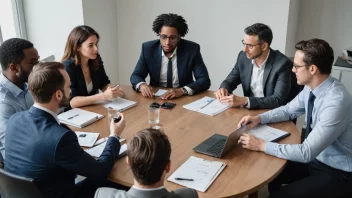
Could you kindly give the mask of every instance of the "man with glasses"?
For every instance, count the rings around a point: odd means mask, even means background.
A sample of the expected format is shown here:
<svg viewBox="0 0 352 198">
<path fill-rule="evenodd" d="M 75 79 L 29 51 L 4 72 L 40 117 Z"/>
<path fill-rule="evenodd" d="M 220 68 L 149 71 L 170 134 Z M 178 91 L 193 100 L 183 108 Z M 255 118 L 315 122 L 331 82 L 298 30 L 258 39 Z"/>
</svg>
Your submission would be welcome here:
<svg viewBox="0 0 352 198">
<path fill-rule="evenodd" d="M 351 115 L 352 109 L 352 98 L 344 86 L 336 79 L 330 76 L 334 59 L 333 49 L 326 41 L 319 39 L 313 39 L 306 41 L 301 41 L 296 44 L 296 51 L 294 59 L 294 66 L 291 71 L 295 73 L 298 85 L 305 85 L 304 89 L 291 102 L 286 105 L 256 116 L 245 116 L 238 125 L 246 124 L 250 128 L 263 124 L 281 122 L 291 120 L 300 116 L 306 113 L 306 130 L 304 135 L 305 139 L 302 144 L 279 144 L 265 141 L 244 133 L 238 141 L 242 143 L 243 147 L 251 150 L 264 152 L 269 155 L 288 160 L 287 165 L 280 175 L 269 184 L 270 197 L 297 197 L 301 198 L 308 197 L 352 197 L 352 119 Z M 283 187 L 282 184 L 288 184 Z"/>
<path fill-rule="evenodd" d="M 183 17 L 175 14 L 161 14 L 154 20 L 152 30 L 161 38 L 159 39 L 143 43 L 140 57 L 130 79 L 133 89 L 141 93 L 145 97 L 153 98 L 153 93 L 152 86 L 157 87 L 164 87 L 171 88 L 161 97 L 164 99 L 171 99 L 179 97 L 183 95 L 191 95 L 206 90 L 210 87 L 210 81 L 207 69 L 203 61 L 200 51 L 200 46 L 196 43 L 182 39 L 188 32 L 188 25 Z M 149 73 L 150 81 L 149 86 L 145 81 L 145 79 Z M 195 81 L 192 79 L 194 74 Z"/>
<path fill-rule="evenodd" d="M 243 49 L 239 54 L 235 66 L 227 77 L 222 83 L 219 89 L 215 92 L 216 98 L 225 104 L 227 104 L 232 107 L 238 107 L 243 106 L 250 109 L 270 109 L 278 107 L 285 104 L 297 95 L 298 91 L 298 87 L 295 81 L 294 76 L 291 71 L 292 61 L 280 52 L 269 48 L 273 38 L 272 30 L 266 24 L 256 23 L 244 29 L 245 34 L 242 41 Z M 231 94 L 241 83 L 245 98 Z"/>
<path fill-rule="evenodd" d="M 0 162 L 1 160 L 1 155 L 5 160 L 5 133 L 10 116 L 18 112 L 28 110 L 34 103 L 31 95 L 28 89 L 27 83 L 28 77 L 34 65 L 38 63 L 39 56 L 37 50 L 34 48 L 32 43 L 26 40 L 17 38 L 13 38 L 4 42 L 0 47 L 0 62 L 2 69 L 2 74 L 0 74 L 0 155 Z"/>
</svg>

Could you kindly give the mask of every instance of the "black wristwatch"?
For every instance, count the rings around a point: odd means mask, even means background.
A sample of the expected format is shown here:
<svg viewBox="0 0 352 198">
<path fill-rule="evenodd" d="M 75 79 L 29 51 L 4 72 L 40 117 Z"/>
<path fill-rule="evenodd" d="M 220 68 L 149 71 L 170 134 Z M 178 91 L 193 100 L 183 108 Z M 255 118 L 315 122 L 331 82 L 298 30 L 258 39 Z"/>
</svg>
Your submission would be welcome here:
<svg viewBox="0 0 352 198">
<path fill-rule="evenodd" d="M 183 87 L 181 88 L 183 92 L 183 95 L 188 95 L 188 93 L 187 89 L 186 89 Z"/>
</svg>

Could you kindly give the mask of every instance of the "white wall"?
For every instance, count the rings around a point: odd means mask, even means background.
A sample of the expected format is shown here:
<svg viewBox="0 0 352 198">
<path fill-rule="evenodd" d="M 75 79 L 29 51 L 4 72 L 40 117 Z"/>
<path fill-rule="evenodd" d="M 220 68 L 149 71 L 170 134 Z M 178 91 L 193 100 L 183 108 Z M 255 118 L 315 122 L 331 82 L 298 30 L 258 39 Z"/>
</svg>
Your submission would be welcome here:
<svg viewBox="0 0 352 198">
<path fill-rule="evenodd" d="M 61 1 L 53 0 L 23 0 L 25 16 L 25 21 L 26 23 L 28 40 L 32 42 L 37 49 L 42 59 L 50 55 L 55 55 L 55 60 L 60 61 L 63 55 L 64 49 L 68 35 L 75 26 L 83 24 L 83 17 L 82 0 L 59 0 Z"/>
<path fill-rule="evenodd" d="M 97 31 L 100 36 L 99 47 L 99 51 L 101 55 L 104 62 L 105 69 L 112 83 L 119 83 L 119 69 L 117 64 L 118 60 L 117 51 L 118 51 L 117 44 L 117 20 L 116 22 L 117 14 L 117 4 L 116 0 L 106 0 L 102 1 L 92 0 L 82 0 L 83 6 L 84 24 L 90 26 Z"/>
<path fill-rule="evenodd" d="M 285 54 L 289 57 L 293 57 L 295 53 L 295 48 L 297 32 L 299 17 L 300 12 L 300 8 L 301 0 L 291 0 L 290 3 L 289 7 L 289 11 L 287 27 L 287 32 L 286 45 Z"/>
<path fill-rule="evenodd" d="M 301 2 L 300 9 L 300 13 L 298 29 L 297 36 L 297 41 L 303 40 L 307 40 L 313 38 L 320 38 L 325 40 L 331 45 L 334 50 L 335 58 L 339 55 L 342 55 L 342 50 L 352 46 L 352 39 L 351 35 L 352 29 L 351 21 L 352 17 L 351 7 L 352 9 L 352 1 L 348 0 L 337 0 L 333 1 L 327 0 L 305 0 Z"/>
<path fill-rule="evenodd" d="M 211 89 L 216 90 L 226 77 L 233 67 L 236 61 L 237 56 L 242 47 L 241 41 L 244 34 L 244 28 L 254 23 L 259 22 L 267 24 L 272 28 L 274 36 L 272 48 L 285 52 L 286 46 L 287 28 L 290 0 L 270 0 L 264 1 L 260 0 L 244 1 L 222 0 L 215 1 L 211 0 L 183 0 L 173 1 L 151 0 L 146 1 L 132 0 L 117 0 L 117 40 L 118 48 L 117 52 L 119 71 L 119 82 L 126 84 L 130 84 L 129 78 L 138 60 L 143 42 L 158 38 L 152 31 L 152 24 L 157 15 L 164 13 L 175 13 L 183 16 L 187 21 L 189 28 L 189 32 L 185 38 L 196 42 L 201 45 L 201 51 L 204 61 L 207 66 L 212 84 Z"/>
<path fill-rule="evenodd" d="M 0 23 L 2 38 L 3 41 L 16 37 L 15 23 L 14 20 L 14 14 L 12 5 L 11 0 L 0 0 Z"/>
</svg>

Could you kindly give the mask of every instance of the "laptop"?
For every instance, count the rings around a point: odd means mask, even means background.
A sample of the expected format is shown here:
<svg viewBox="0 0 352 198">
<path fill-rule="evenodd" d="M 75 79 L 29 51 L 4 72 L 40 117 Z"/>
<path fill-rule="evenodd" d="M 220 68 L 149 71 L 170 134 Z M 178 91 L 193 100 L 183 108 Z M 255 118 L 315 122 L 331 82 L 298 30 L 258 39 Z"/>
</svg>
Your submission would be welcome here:
<svg viewBox="0 0 352 198">
<path fill-rule="evenodd" d="M 219 134 L 215 134 L 210 137 L 194 148 L 192 149 L 195 151 L 204 154 L 219 158 L 223 157 L 226 154 L 236 146 L 239 139 L 242 134 L 246 129 L 246 125 L 241 125 L 243 126 L 239 128 L 234 131 L 228 136 L 221 135 Z"/>
</svg>

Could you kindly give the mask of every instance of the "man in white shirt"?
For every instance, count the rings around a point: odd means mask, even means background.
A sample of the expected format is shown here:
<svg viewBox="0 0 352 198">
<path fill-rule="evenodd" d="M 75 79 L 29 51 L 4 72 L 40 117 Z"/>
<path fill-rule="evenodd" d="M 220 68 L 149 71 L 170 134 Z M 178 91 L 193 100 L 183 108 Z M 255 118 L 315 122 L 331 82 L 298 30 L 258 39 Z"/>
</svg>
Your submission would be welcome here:
<svg viewBox="0 0 352 198">
<path fill-rule="evenodd" d="M 198 196 L 197 192 L 193 189 L 184 188 L 169 192 L 164 186 L 165 175 L 170 171 L 170 165 L 171 145 L 166 135 L 159 130 L 153 129 L 146 129 L 133 136 L 128 145 L 126 161 L 132 171 L 134 178 L 134 184 L 130 190 L 126 192 L 127 191 L 118 190 L 110 188 L 100 188 L 96 191 L 95 198 L 115 197 L 116 198 L 127 198 L 142 197 L 146 198 L 167 197 L 171 197 L 175 198 L 184 197 L 190 198 Z"/>
<path fill-rule="evenodd" d="M 233 69 L 227 77 L 222 83 L 219 89 L 215 92 L 216 98 L 223 103 L 233 107 L 243 106 L 250 109 L 269 109 L 278 107 L 285 104 L 295 97 L 299 93 L 299 88 L 291 71 L 292 65 L 292 61 L 280 52 L 269 48 L 273 38 L 272 30 L 266 24 L 257 23 L 248 27 L 244 30 L 245 34 L 242 43 L 244 47 L 243 51 L 239 53 L 235 67 Z M 245 97 L 237 96 L 231 93 L 236 89 L 239 84 L 242 84 L 244 95 Z"/>
</svg>

